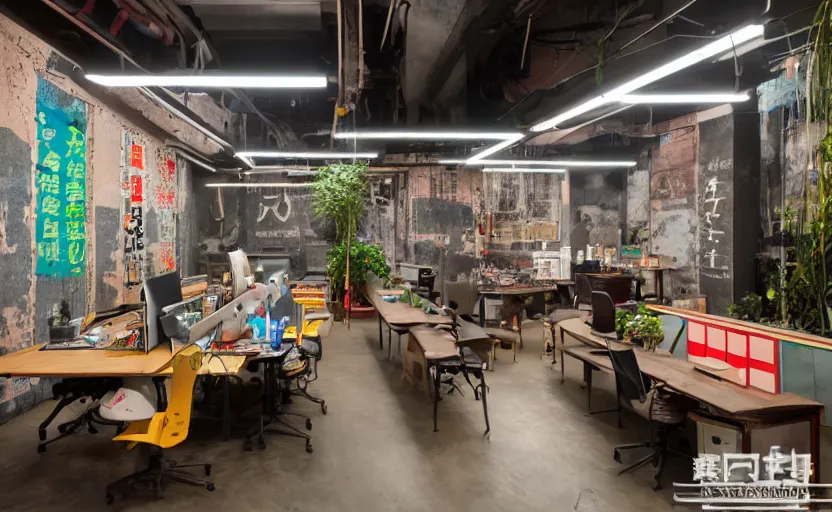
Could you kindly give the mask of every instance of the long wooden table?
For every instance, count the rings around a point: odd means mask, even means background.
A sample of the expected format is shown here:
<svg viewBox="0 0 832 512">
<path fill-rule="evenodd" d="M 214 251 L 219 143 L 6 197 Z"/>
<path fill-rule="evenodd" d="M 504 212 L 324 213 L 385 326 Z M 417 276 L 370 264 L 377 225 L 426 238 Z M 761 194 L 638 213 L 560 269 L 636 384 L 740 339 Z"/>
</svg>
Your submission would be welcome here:
<svg viewBox="0 0 832 512">
<path fill-rule="evenodd" d="M 781 425 L 806 422 L 810 424 L 810 440 L 812 460 L 815 464 L 814 480 L 818 482 L 820 471 L 820 424 L 823 414 L 823 404 L 793 393 L 771 394 L 761 390 L 741 386 L 709 375 L 699 371 L 690 363 L 669 356 L 635 350 L 641 372 L 680 394 L 688 396 L 698 402 L 705 410 L 707 416 L 719 418 L 739 428 L 742 436 L 742 449 L 744 453 L 751 453 L 751 430 Z M 580 342 L 585 346 L 563 347 L 563 354 L 572 356 L 597 369 L 613 372 L 613 367 L 608 354 L 600 349 L 607 346 L 604 339 L 592 334 L 590 327 L 579 319 L 572 319 L 556 324 L 561 331 L 561 341 L 565 342 L 564 334 Z M 562 381 L 564 365 L 562 356 L 561 361 L 561 377 Z"/>
<path fill-rule="evenodd" d="M 443 314 L 427 314 L 419 308 L 412 307 L 409 303 L 384 301 L 381 295 L 400 295 L 404 290 L 378 290 L 372 289 L 367 292 L 366 296 L 378 313 L 379 335 L 379 348 L 383 351 L 383 332 L 382 321 L 388 325 L 388 358 L 390 357 L 392 342 L 391 330 L 395 330 L 400 338 L 410 327 L 418 325 L 448 325 L 452 323 L 451 318 Z"/>
<path fill-rule="evenodd" d="M 0 376 L 15 377 L 103 377 L 150 376 L 160 373 L 173 357 L 170 347 L 161 345 L 148 352 L 115 351 L 92 349 L 42 350 L 43 344 L 40 344 L 0 357 Z"/>
</svg>

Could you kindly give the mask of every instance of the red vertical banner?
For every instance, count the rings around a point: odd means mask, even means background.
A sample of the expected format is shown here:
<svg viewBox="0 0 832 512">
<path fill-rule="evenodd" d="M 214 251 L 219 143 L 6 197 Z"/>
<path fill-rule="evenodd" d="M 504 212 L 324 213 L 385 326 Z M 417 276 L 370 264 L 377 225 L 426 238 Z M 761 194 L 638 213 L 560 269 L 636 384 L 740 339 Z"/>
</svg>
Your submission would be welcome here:
<svg viewBox="0 0 832 512">
<path fill-rule="evenodd" d="M 143 169 L 143 147 L 138 144 L 131 144 L 131 166 L 138 169 Z"/>
<path fill-rule="evenodd" d="M 131 203 L 142 203 L 143 197 L 143 188 L 142 177 L 139 175 L 130 176 L 131 196 Z"/>
</svg>

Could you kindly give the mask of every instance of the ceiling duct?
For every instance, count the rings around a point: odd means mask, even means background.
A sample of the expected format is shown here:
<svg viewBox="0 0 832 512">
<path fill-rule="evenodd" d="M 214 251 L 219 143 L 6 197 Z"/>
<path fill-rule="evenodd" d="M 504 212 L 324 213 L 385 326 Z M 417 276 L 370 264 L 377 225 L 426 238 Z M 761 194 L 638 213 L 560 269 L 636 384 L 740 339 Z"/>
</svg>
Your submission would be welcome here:
<svg viewBox="0 0 832 512">
<path fill-rule="evenodd" d="M 321 0 L 177 0 L 180 5 L 191 7 L 199 18 L 207 31 L 213 34 L 246 36 L 262 38 L 265 32 L 275 33 L 282 31 L 321 31 Z"/>
</svg>

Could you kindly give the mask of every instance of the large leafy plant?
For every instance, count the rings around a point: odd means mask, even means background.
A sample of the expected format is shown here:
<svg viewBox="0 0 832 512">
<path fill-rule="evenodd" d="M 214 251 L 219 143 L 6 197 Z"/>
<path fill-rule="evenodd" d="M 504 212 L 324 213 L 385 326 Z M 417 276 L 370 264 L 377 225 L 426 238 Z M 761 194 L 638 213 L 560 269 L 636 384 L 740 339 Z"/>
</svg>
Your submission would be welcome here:
<svg viewBox="0 0 832 512">
<path fill-rule="evenodd" d="M 358 223 L 365 213 L 365 201 L 369 194 L 369 190 L 366 175 L 368 167 L 366 163 L 345 164 L 341 163 L 320 168 L 312 184 L 313 192 L 312 206 L 314 213 L 320 217 L 329 218 L 335 223 L 338 242 L 350 242 L 355 235 Z"/>
<path fill-rule="evenodd" d="M 625 309 L 616 309 L 616 331 L 618 338 L 643 346 L 645 350 L 652 351 L 664 340 L 664 333 L 661 321 L 652 311 L 648 310 L 645 304 L 640 303 L 635 314 L 629 310 Z"/>
<path fill-rule="evenodd" d="M 347 248 L 345 243 L 340 243 L 333 247 L 327 254 L 327 273 L 336 285 L 337 297 L 342 297 L 345 291 L 344 285 L 347 272 L 349 272 L 349 282 L 351 287 L 359 287 L 367 282 L 368 273 L 371 272 L 380 278 L 387 279 L 390 274 L 390 268 L 387 264 L 384 253 L 380 247 L 353 240 L 349 249 L 350 259 L 350 266 L 347 270 Z"/>
</svg>

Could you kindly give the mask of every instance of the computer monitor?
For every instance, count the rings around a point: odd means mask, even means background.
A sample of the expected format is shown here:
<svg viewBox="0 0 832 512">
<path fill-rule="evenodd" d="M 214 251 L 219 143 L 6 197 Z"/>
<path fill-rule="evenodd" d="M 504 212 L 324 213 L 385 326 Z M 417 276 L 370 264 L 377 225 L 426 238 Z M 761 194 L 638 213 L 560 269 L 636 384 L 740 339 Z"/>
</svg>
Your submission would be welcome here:
<svg viewBox="0 0 832 512">
<path fill-rule="evenodd" d="M 146 340 L 145 346 L 147 352 L 162 342 L 169 342 L 170 338 L 165 335 L 160 321 L 165 307 L 182 301 L 181 283 L 177 272 L 172 272 L 144 280 L 143 293 L 145 305 Z"/>
<path fill-rule="evenodd" d="M 253 276 L 248 259 L 244 251 L 238 250 L 229 253 L 232 282 L 232 287 L 233 297 L 235 298 L 246 292 L 250 285 L 247 278 L 251 277 L 253 285 Z"/>
</svg>

